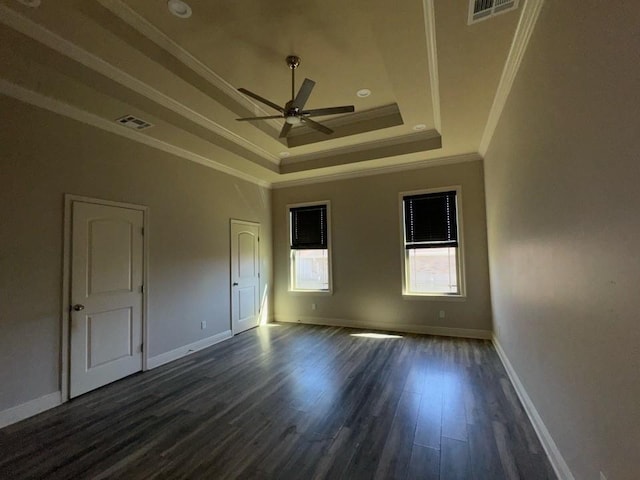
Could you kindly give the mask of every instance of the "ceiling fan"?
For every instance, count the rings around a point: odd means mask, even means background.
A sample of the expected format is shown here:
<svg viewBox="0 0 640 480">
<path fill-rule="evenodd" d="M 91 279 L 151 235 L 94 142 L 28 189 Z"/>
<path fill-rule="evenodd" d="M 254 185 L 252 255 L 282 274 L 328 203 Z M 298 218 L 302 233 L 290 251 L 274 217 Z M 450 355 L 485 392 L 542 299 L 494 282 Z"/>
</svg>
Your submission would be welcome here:
<svg viewBox="0 0 640 480">
<path fill-rule="evenodd" d="M 291 99 L 282 107 L 244 88 L 237 89 L 243 93 L 280 112 L 280 115 L 243 118 L 235 119 L 239 121 L 252 121 L 283 118 L 285 123 L 280 133 L 279 137 L 284 139 L 288 135 L 293 125 L 304 123 L 312 128 L 328 135 L 334 132 L 333 130 L 309 118 L 313 116 L 323 116 L 355 112 L 354 105 L 303 110 L 305 105 L 315 85 L 314 81 L 307 78 L 306 77 L 296 96 L 295 93 L 295 71 L 300 63 L 300 58 L 296 56 L 292 55 L 286 58 L 287 64 L 291 70 L 292 74 Z"/>
</svg>

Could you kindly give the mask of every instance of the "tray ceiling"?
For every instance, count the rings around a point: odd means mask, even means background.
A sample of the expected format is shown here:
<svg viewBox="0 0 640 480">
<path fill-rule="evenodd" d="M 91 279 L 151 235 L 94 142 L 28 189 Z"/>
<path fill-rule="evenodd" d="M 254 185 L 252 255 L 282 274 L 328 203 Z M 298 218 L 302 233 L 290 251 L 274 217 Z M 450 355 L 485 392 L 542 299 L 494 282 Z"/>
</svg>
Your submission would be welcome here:
<svg viewBox="0 0 640 480">
<path fill-rule="evenodd" d="M 24 100 L 234 174 L 268 184 L 311 181 L 332 175 L 386 168 L 406 168 L 429 161 L 440 162 L 447 158 L 467 158 L 478 151 L 516 30 L 519 9 L 471 26 L 467 25 L 468 0 L 407 0 L 391 5 L 385 0 L 344 2 L 340 0 L 245 0 L 234 2 L 188 1 L 194 14 L 186 20 L 170 14 L 163 0 L 43 0 L 38 8 L 30 8 L 15 0 L 0 0 L 0 92 Z M 278 113 L 237 91 L 241 86 L 283 105 L 291 96 L 290 73 L 284 58 L 293 53 L 303 59 L 296 73 L 296 91 L 305 76 L 317 82 L 306 108 L 354 104 L 356 113 L 316 119 L 336 130 L 330 137 L 304 126 L 294 127 L 288 140 L 277 138 L 283 121 L 237 122 L 238 117 Z M 114 122 L 125 115 L 135 115 L 154 126 L 137 132 Z M 367 88 L 373 94 L 360 99 L 355 92 Z"/>
</svg>

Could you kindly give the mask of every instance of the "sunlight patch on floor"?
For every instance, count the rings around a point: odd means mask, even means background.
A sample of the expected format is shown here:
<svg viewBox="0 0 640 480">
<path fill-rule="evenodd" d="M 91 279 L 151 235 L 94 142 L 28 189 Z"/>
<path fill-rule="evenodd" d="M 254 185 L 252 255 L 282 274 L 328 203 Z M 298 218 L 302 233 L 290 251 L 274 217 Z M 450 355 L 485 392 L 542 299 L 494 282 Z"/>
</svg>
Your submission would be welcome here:
<svg viewBox="0 0 640 480">
<path fill-rule="evenodd" d="M 400 335 L 391 334 L 375 333 L 359 333 L 355 334 L 350 334 L 351 336 L 364 338 L 385 339 L 389 339 L 404 338 Z"/>
</svg>

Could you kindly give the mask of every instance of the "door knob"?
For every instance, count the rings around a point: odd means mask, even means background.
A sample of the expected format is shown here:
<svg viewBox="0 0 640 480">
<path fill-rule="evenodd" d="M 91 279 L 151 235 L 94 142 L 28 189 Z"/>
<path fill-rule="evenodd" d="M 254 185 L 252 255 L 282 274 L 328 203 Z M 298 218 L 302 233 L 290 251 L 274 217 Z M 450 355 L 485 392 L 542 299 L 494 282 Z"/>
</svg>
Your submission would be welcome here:
<svg viewBox="0 0 640 480">
<path fill-rule="evenodd" d="M 238 286 L 238 283 L 237 282 L 233 282 L 232 286 L 233 285 L 234 286 Z"/>
<path fill-rule="evenodd" d="M 80 311 L 84 309 L 85 308 L 84 305 L 80 304 L 76 304 L 71 308 L 76 311 Z"/>
</svg>

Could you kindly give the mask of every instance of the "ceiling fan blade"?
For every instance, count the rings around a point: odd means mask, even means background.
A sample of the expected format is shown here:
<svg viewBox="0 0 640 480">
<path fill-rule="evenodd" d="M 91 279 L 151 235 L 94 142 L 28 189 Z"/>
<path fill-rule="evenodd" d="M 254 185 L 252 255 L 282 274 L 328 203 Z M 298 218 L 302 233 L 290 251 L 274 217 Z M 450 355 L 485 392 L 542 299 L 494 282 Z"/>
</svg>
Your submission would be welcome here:
<svg viewBox="0 0 640 480">
<path fill-rule="evenodd" d="M 300 117 L 302 122 L 306 123 L 308 126 L 314 129 L 326 134 L 330 134 L 333 133 L 333 130 L 319 123 L 312 120 L 307 117 Z"/>
<path fill-rule="evenodd" d="M 244 88 L 239 88 L 238 90 L 242 93 L 255 99 L 273 108 L 282 113 L 284 113 L 284 109 L 276 104 Z"/>
<path fill-rule="evenodd" d="M 331 115 L 343 113 L 351 113 L 355 111 L 355 109 L 353 105 L 349 106 L 344 106 L 323 108 L 307 110 L 300 112 L 300 114 L 306 117 L 312 116 L 316 116 Z"/>
<path fill-rule="evenodd" d="M 292 127 L 292 125 L 286 122 L 285 122 L 283 127 L 280 133 L 279 138 L 283 138 L 287 137 L 288 134 Z"/>
<path fill-rule="evenodd" d="M 306 103 L 315 85 L 314 81 L 307 78 L 306 77 L 296 96 L 293 102 L 293 106 L 299 108 L 297 109 L 302 109 Z"/>
<path fill-rule="evenodd" d="M 275 115 L 271 116 L 252 117 L 244 118 L 237 118 L 236 121 L 253 121 L 258 120 L 277 119 L 281 119 L 283 115 Z"/>
</svg>

